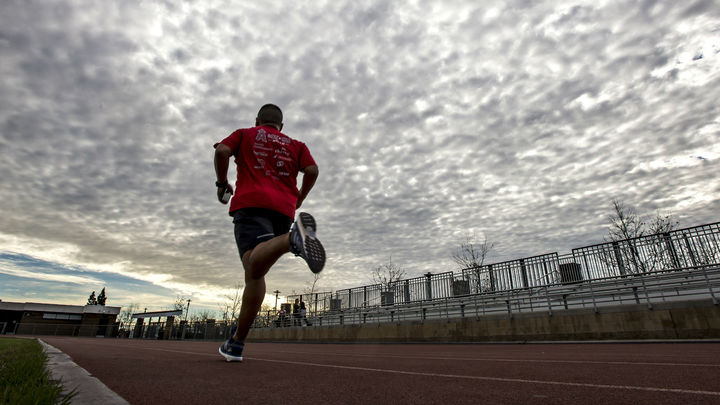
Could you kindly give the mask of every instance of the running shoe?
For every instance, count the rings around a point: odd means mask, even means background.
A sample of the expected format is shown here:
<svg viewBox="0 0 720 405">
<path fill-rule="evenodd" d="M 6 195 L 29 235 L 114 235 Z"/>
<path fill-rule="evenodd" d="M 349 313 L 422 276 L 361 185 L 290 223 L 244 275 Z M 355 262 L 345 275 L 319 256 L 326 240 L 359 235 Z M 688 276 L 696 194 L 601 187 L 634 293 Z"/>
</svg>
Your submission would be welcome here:
<svg viewBox="0 0 720 405">
<path fill-rule="evenodd" d="M 225 358 L 227 362 L 231 362 L 236 361 L 242 362 L 243 358 L 242 353 L 244 346 L 243 342 L 236 341 L 231 338 L 221 345 L 219 349 L 219 353 Z"/>
<path fill-rule="evenodd" d="M 323 268 L 326 260 L 325 251 L 321 243 L 316 236 L 316 224 L 314 218 L 309 213 L 301 212 L 290 230 L 290 251 L 294 254 L 304 259 L 313 273 L 319 273 Z"/>
</svg>

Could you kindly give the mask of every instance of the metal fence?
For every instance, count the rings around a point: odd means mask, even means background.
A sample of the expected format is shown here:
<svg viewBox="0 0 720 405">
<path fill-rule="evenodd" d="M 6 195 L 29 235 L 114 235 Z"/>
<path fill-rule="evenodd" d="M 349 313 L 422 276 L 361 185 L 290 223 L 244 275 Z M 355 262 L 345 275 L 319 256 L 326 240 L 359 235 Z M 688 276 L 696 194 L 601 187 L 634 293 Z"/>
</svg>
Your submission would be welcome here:
<svg viewBox="0 0 720 405">
<path fill-rule="evenodd" d="M 430 301 L 482 294 L 506 293 L 510 295 L 525 294 L 524 290 L 532 290 L 569 285 L 593 281 L 597 282 L 632 276 L 645 275 L 662 279 L 659 275 L 665 272 L 699 269 L 706 271 L 707 266 L 720 265 L 720 223 L 708 224 L 625 240 L 615 241 L 573 249 L 571 254 L 560 255 L 556 252 L 464 269 L 458 274 L 451 272 L 426 275 L 394 282 L 389 285 L 376 284 L 340 290 L 333 293 L 324 293 L 322 304 L 314 306 L 319 310 L 309 312 L 313 317 L 344 311 L 372 308 L 388 308 L 419 304 Z M 709 288 L 705 289 L 715 300 L 712 283 L 706 279 Z M 291 296 L 292 300 L 303 296 Z"/>
<path fill-rule="evenodd" d="M 586 280 L 596 280 L 611 277 L 635 275 L 697 267 L 720 263 L 720 222 L 670 232 L 611 242 L 573 249 L 571 254 L 561 256 L 556 253 L 552 253 L 465 269 L 458 279 L 467 281 L 469 293 L 479 293 L 529 288 L 571 283 Z"/>
<path fill-rule="evenodd" d="M 553 311 L 577 308 L 592 308 L 596 311 L 603 306 L 645 303 L 650 309 L 655 302 L 711 298 L 714 304 L 718 304 L 716 292 L 720 286 L 720 222 L 626 240 L 610 242 L 574 249 L 571 254 L 560 255 L 556 252 L 465 269 L 458 273 L 446 272 L 399 280 L 388 285 L 376 284 L 323 293 L 316 298 L 311 296 L 291 296 L 289 301 L 299 298 L 311 303 L 308 310 L 308 324 L 299 323 L 289 315 L 293 321 L 276 322 L 273 326 L 290 326 L 356 324 L 460 317 L 504 314 L 511 317 L 520 312 Z"/>
<path fill-rule="evenodd" d="M 720 223 L 714 223 L 670 232 L 611 242 L 575 249 L 571 252 L 577 257 L 576 263 L 583 264 L 583 274 L 587 279 L 647 273 L 651 272 L 695 267 L 720 263 Z"/>
<path fill-rule="evenodd" d="M 334 304 L 333 299 L 333 292 L 315 292 L 311 293 L 288 295 L 286 298 L 289 303 L 293 303 L 297 299 L 306 303 L 307 314 L 314 314 L 326 312 L 332 309 Z"/>
<path fill-rule="evenodd" d="M 535 287 L 558 283 L 560 274 L 560 259 L 557 253 L 551 253 L 542 255 L 464 269 L 456 281 L 463 280 L 467 282 L 467 291 L 474 294 L 478 293 Z"/>
<path fill-rule="evenodd" d="M 386 285 L 380 284 L 375 284 L 361 287 L 339 290 L 332 294 L 330 310 L 337 311 L 355 308 L 362 308 L 378 306 L 389 306 L 439 298 L 445 298 L 453 296 L 453 285 L 454 279 L 452 271 L 436 274 L 429 273 L 423 276 L 392 282 Z"/>
<path fill-rule="evenodd" d="M 718 306 L 717 294 L 720 290 L 720 265 L 711 265 L 701 267 L 623 277 L 619 276 L 562 284 L 538 286 L 532 288 L 512 289 L 408 303 L 384 307 L 353 308 L 333 313 L 322 314 L 311 320 L 313 325 L 340 325 L 411 321 L 443 318 L 450 319 L 499 315 L 511 317 L 521 313 L 542 312 L 552 316 L 554 312 L 571 309 L 591 309 L 598 313 L 602 307 L 625 305 L 644 305 L 651 309 L 658 303 L 708 299 Z"/>
</svg>

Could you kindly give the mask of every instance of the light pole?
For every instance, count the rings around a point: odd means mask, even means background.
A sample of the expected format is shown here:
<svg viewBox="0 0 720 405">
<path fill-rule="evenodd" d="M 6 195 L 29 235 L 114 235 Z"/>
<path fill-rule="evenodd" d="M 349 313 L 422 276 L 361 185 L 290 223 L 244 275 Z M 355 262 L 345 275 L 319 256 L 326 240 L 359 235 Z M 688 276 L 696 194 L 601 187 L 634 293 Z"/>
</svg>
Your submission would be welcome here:
<svg viewBox="0 0 720 405">
<path fill-rule="evenodd" d="M 187 301 L 187 307 L 186 311 L 185 320 L 187 322 L 189 310 L 189 308 L 191 300 L 189 298 Z"/>
<path fill-rule="evenodd" d="M 278 295 L 280 292 L 279 290 L 275 290 L 274 292 L 276 296 L 275 305 L 275 312 L 277 315 L 277 307 Z"/>
</svg>

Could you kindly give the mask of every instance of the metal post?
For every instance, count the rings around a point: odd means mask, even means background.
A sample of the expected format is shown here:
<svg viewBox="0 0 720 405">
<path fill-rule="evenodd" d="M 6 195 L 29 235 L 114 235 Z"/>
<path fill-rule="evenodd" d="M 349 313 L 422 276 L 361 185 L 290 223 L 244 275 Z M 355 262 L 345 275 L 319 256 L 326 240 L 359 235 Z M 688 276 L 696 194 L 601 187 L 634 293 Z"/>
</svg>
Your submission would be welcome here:
<svg viewBox="0 0 720 405">
<path fill-rule="evenodd" d="M 689 254 L 692 262 L 693 267 L 697 267 L 697 262 L 693 247 L 692 247 L 688 238 L 687 234 L 683 233 L 683 237 Z"/>
<path fill-rule="evenodd" d="M 429 273 L 425 274 L 426 280 L 427 298 L 428 300 L 432 300 L 433 299 L 432 295 L 432 291 L 431 280 L 432 274 L 431 272 L 427 272 Z"/>
<path fill-rule="evenodd" d="M 278 296 L 280 292 L 279 290 L 276 290 L 274 291 L 275 295 L 275 313 L 277 316 L 277 308 Z"/>
<path fill-rule="evenodd" d="M 552 312 L 551 301 L 550 301 L 548 288 L 549 287 L 545 286 L 545 292 L 547 300 L 549 315 L 550 316 L 554 315 L 553 314 Z"/>
<path fill-rule="evenodd" d="M 613 249 L 619 269 L 620 273 L 620 275 L 624 276 L 627 274 L 626 271 L 622 257 L 621 250 L 620 250 L 618 242 L 612 242 L 612 245 Z"/>
<path fill-rule="evenodd" d="M 315 316 L 317 315 L 317 306 L 319 298 L 319 294 L 317 293 L 315 293 L 315 297 L 313 305 L 313 309 L 312 313 L 314 317 Z"/>
<path fill-rule="evenodd" d="M 520 259 L 521 273 L 523 285 L 524 288 L 528 288 L 529 286 L 527 271 L 524 259 Z"/>
<path fill-rule="evenodd" d="M 592 283 L 590 279 L 588 279 L 588 285 L 590 289 L 595 313 L 598 313 L 598 309 L 596 299 L 594 293 L 593 286 L 592 288 Z"/>
<path fill-rule="evenodd" d="M 704 267 L 703 265 L 702 269 L 704 277 L 711 295 L 712 299 L 714 305 L 718 305 L 718 300 L 715 295 L 710 282 L 707 273 L 705 265 Z"/>
<path fill-rule="evenodd" d="M 681 266 L 678 255 L 669 232 L 665 232 L 663 236 L 666 246 L 670 253 L 671 258 L 674 269 L 680 269 Z"/>
<path fill-rule="evenodd" d="M 648 294 L 646 286 L 644 282 L 644 275 L 641 275 L 640 277 L 644 292 L 648 305 L 648 309 L 651 309 L 652 311 L 653 307 L 652 304 L 649 298 L 649 294 Z"/>
</svg>

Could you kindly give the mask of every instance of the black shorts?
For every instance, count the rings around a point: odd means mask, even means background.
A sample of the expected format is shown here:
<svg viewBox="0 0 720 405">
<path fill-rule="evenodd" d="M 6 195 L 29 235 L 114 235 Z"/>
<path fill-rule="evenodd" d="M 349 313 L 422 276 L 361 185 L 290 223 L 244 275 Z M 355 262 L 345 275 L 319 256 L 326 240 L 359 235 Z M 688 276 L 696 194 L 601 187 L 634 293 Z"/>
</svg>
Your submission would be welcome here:
<svg viewBox="0 0 720 405">
<path fill-rule="evenodd" d="M 293 219 L 286 216 L 276 211 L 262 208 L 242 208 L 232 212 L 236 242 L 241 259 L 243 254 L 249 250 L 254 249 L 258 244 L 271 239 L 275 237 L 289 232 Z"/>
</svg>

